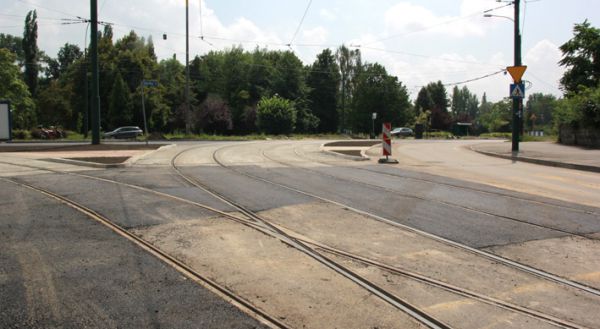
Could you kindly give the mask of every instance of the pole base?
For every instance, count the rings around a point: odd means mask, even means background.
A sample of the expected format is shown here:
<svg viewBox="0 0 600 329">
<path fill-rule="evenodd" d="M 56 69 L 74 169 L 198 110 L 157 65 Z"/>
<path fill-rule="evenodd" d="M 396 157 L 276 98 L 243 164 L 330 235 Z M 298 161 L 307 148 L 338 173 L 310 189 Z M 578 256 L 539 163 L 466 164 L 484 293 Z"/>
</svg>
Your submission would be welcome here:
<svg viewBox="0 0 600 329">
<path fill-rule="evenodd" d="M 380 158 L 378 161 L 378 163 L 383 164 L 396 164 L 400 163 L 396 160 L 392 158 L 387 157 L 385 158 Z"/>
</svg>

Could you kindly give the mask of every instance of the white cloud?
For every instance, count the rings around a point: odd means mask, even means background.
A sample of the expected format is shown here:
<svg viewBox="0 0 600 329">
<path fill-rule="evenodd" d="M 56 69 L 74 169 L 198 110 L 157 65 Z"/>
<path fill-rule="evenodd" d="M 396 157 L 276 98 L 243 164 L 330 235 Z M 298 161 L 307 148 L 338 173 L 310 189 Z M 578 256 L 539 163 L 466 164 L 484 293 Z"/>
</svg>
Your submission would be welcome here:
<svg viewBox="0 0 600 329">
<path fill-rule="evenodd" d="M 319 12 L 319 16 L 324 19 L 328 21 L 334 21 L 337 19 L 337 15 L 331 11 L 327 9 L 321 9 Z"/>
<path fill-rule="evenodd" d="M 477 24 L 478 20 L 470 20 L 466 17 L 438 16 L 427 8 L 407 2 L 401 2 L 389 8 L 385 13 L 384 18 L 388 34 L 392 35 L 403 34 L 407 34 L 421 31 L 433 34 L 438 34 L 455 37 L 476 36 L 482 36 L 486 33 L 482 24 Z M 466 0 L 463 2 L 469 2 L 472 0 Z M 447 25 L 452 24 L 450 29 Z"/>
<path fill-rule="evenodd" d="M 304 43 L 317 44 L 322 44 L 326 42 L 329 33 L 328 32 L 324 27 L 319 26 L 312 29 L 309 29 L 303 30 L 302 35 L 302 42 Z"/>
<path fill-rule="evenodd" d="M 523 61 L 524 65 L 528 66 L 523 79 L 531 81 L 533 84 L 529 93 L 536 92 L 551 93 L 558 96 L 562 94 L 559 88 L 559 81 L 565 71 L 564 67 L 559 66 L 558 63 L 563 56 L 557 45 L 554 44 L 548 40 L 540 40 L 534 47 L 527 51 Z"/>
</svg>

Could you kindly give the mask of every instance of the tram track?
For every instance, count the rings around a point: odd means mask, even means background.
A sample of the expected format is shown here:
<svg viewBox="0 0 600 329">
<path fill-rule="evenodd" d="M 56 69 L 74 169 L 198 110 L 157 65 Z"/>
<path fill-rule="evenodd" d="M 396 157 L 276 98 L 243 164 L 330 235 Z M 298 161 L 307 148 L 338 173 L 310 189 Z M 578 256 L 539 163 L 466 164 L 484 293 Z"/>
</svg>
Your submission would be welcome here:
<svg viewBox="0 0 600 329">
<path fill-rule="evenodd" d="M 532 204 L 537 204 L 539 205 L 560 208 L 580 213 L 592 215 L 600 217 L 600 211 L 578 208 L 553 202 L 536 200 L 529 198 L 518 197 L 505 193 L 478 188 L 465 186 L 446 182 L 438 180 L 428 179 L 420 177 L 414 177 L 382 171 L 374 170 L 368 168 L 364 168 L 364 166 L 351 166 L 349 167 L 361 171 L 368 172 L 380 175 L 402 179 L 439 185 L 446 186 L 450 188 L 454 188 L 460 190 L 470 191 L 487 195 L 499 196 L 504 198 L 528 202 Z M 298 148 L 294 148 L 294 153 L 300 157 L 321 164 L 330 165 L 331 162 L 319 160 L 302 155 L 298 151 L 297 153 Z"/>
<path fill-rule="evenodd" d="M 125 229 L 110 219 L 78 202 L 64 196 L 55 193 L 49 190 L 26 183 L 7 178 L 0 178 L 0 179 L 37 192 L 58 201 L 96 221 L 105 226 L 117 234 L 128 240 L 195 282 L 200 285 L 208 289 L 230 303 L 234 305 L 247 314 L 260 322 L 273 328 L 290 329 L 292 328 L 270 315 L 219 283 L 203 275 L 174 257 L 164 252 L 152 244 Z"/>
<path fill-rule="evenodd" d="M 600 290 L 559 276 L 518 262 L 513 260 L 502 257 L 489 252 L 472 247 L 431 233 L 408 226 L 369 212 L 358 209 L 350 205 L 330 199 L 305 191 L 239 170 L 225 164 L 219 160 L 217 154 L 224 149 L 235 146 L 236 145 L 223 147 L 213 152 L 213 158 L 215 162 L 224 168 L 241 175 L 301 194 L 331 204 L 336 205 L 358 214 L 366 216 L 387 224 L 407 230 L 432 239 L 442 243 L 503 264 L 552 282 L 578 289 L 600 297 Z"/>
<path fill-rule="evenodd" d="M 278 160 L 266 154 L 265 150 L 262 150 L 262 156 L 269 160 L 288 167 L 296 168 L 319 175 L 332 178 L 336 180 L 355 183 L 366 187 L 379 190 L 385 192 L 392 193 L 397 196 L 407 199 L 437 203 L 441 205 L 459 209 L 468 212 L 480 214 L 485 216 L 501 218 L 508 220 L 535 227 L 551 230 L 569 235 L 576 236 L 586 239 L 591 239 L 584 234 L 577 233 L 552 226 L 548 226 L 530 222 L 528 221 L 513 217 L 462 205 L 433 198 L 428 198 L 401 192 L 397 190 L 366 182 L 355 179 L 344 178 L 317 170 L 310 169 L 305 167 L 294 165 L 293 163 L 284 161 Z M 366 170 L 375 173 L 380 173 L 378 172 L 360 168 L 355 169 Z M 294 147 L 295 154 L 299 155 Z"/>
<path fill-rule="evenodd" d="M 121 185 L 152 193 L 191 204 L 213 211 L 218 214 L 275 237 L 296 248 L 311 250 L 319 254 L 317 258 L 323 257 L 322 252 L 338 255 L 355 261 L 419 281 L 457 294 L 508 310 L 526 315 L 552 324 L 558 327 L 569 328 L 583 328 L 582 326 L 536 311 L 502 301 L 439 281 L 405 270 L 394 267 L 350 253 L 330 247 L 324 244 L 316 243 L 294 233 L 290 234 L 284 232 L 285 228 L 272 224 L 248 209 L 243 208 L 244 218 L 226 213 L 189 200 L 143 187 L 103 178 L 77 173 L 66 173 L 73 175 Z M 220 195 L 219 199 L 241 210 L 236 203 L 229 200 L 224 196 Z M 437 327 L 435 321 L 427 326 L 434 328 L 449 328 L 440 322 Z M 235 171 L 218 162 L 216 155 L 218 150 L 212 153 L 214 160 L 222 166 Z M 182 178 L 195 186 L 193 177 Z M 384 295 L 390 294 L 384 290 L 380 292 Z M 46 170 L 29 166 L 33 169 Z M 177 170 L 173 160 L 172 165 Z M 58 171 L 52 171 L 58 173 L 65 173 Z M 392 294 L 391 298 L 396 298 Z"/>
</svg>

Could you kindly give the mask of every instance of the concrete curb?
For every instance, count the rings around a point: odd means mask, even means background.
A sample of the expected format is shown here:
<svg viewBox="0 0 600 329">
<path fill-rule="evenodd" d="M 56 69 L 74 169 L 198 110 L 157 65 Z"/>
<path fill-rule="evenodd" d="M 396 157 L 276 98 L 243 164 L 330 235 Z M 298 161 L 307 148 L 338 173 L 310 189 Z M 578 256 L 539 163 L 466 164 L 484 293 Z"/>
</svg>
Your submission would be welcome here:
<svg viewBox="0 0 600 329">
<path fill-rule="evenodd" d="M 338 147 L 342 147 L 340 146 L 327 146 L 327 144 L 338 143 L 336 142 L 326 142 L 320 145 L 320 150 L 325 153 L 338 157 L 354 161 L 365 161 L 370 160 L 370 157 L 365 154 L 366 149 L 363 149 L 366 147 L 356 146 L 355 148 L 360 151 L 361 156 L 355 156 L 341 153 L 336 151 L 335 148 Z M 347 142 L 351 144 L 351 141 Z M 327 148 L 332 148 L 330 149 L 325 149 Z"/>
<path fill-rule="evenodd" d="M 541 165 L 563 168 L 591 172 L 600 173 L 600 167 L 570 163 L 539 159 L 520 156 L 516 156 L 500 154 L 486 151 L 478 150 L 472 146 L 468 148 L 475 152 L 485 155 L 516 161 L 526 162 Z"/>
<path fill-rule="evenodd" d="M 94 162 L 90 162 L 79 160 L 70 159 L 64 158 L 51 158 L 39 159 L 41 160 L 51 162 L 68 164 L 87 167 L 104 169 L 123 168 L 129 167 L 143 157 L 154 153 L 160 150 L 162 150 L 176 146 L 176 144 L 170 144 L 168 145 L 162 146 L 154 150 L 137 155 L 131 157 L 122 163 L 106 164 Z"/>
<path fill-rule="evenodd" d="M 334 150 L 326 150 L 322 144 L 321 147 L 321 151 L 330 155 L 350 160 L 357 161 L 366 161 L 371 159 L 363 153 L 365 152 L 361 150 L 361 156 L 355 156 L 339 153 Z"/>
<path fill-rule="evenodd" d="M 105 169 L 114 168 L 124 168 L 128 166 L 127 161 L 122 163 L 110 164 L 105 164 L 94 162 L 90 162 L 78 160 L 69 159 L 61 158 L 45 158 L 40 160 L 51 162 L 67 164 L 88 167 Z"/>
</svg>

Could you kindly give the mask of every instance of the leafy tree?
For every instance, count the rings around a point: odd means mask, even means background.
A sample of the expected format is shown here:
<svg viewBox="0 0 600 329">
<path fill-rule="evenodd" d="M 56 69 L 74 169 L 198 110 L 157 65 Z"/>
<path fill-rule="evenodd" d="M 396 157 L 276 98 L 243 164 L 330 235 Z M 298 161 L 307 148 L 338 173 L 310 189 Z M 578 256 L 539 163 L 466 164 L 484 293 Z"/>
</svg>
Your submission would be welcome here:
<svg viewBox="0 0 600 329">
<path fill-rule="evenodd" d="M 201 104 L 200 109 L 197 113 L 197 118 L 198 130 L 214 134 L 226 134 L 231 132 L 233 125 L 231 114 L 227 105 L 223 100 L 217 97 L 212 97 L 210 96 Z"/>
<path fill-rule="evenodd" d="M 127 125 L 131 125 L 133 117 L 133 109 L 131 97 L 131 94 L 127 86 L 120 73 L 117 71 L 110 94 L 108 106 L 108 112 L 109 116 L 107 119 L 108 125 L 107 129 L 113 129 L 120 126 Z"/>
<path fill-rule="evenodd" d="M 345 45 L 341 45 L 336 52 L 336 58 L 340 73 L 340 102 L 339 100 L 340 108 L 340 127 L 343 132 L 347 128 L 348 108 L 349 103 L 351 105 L 359 74 L 362 69 L 362 60 L 360 50 L 357 49 L 353 50 L 348 49 Z"/>
<path fill-rule="evenodd" d="M 70 65 L 71 65 L 78 59 L 82 57 L 82 53 L 80 49 L 77 45 L 66 43 L 59 51 L 56 59 L 50 58 L 46 59 L 48 66 L 46 70 L 47 71 L 46 76 L 52 79 L 56 79 L 60 78 L 60 75 L 66 72 Z"/>
<path fill-rule="evenodd" d="M 13 116 L 14 128 L 21 129 L 25 129 L 33 127 L 36 121 L 35 110 L 35 106 L 28 89 L 22 78 L 21 74 L 18 67 L 15 63 L 16 55 L 7 49 L 0 48 L 0 82 L 0 99 L 10 100 L 13 111 Z"/>
<path fill-rule="evenodd" d="M 480 120 L 480 124 L 489 132 L 509 132 L 511 129 L 510 121 L 511 123 L 512 102 L 507 100 L 503 100 L 492 104 L 489 110 L 481 113 Z"/>
<path fill-rule="evenodd" d="M 174 58 L 166 60 L 162 60 L 158 65 L 159 77 L 158 81 L 164 89 L 162 95 L 163 101 L 168 108 L 170 113 L 178 113 L 178 109 L 185 101 L 184 97 L 185 83 L 185 74 L 184 76 L 185 67 L 178 61 Z M 185 118 L 182 116 L 169 116 L 168 121 L 167 130 L 173 131 L 176 127 L 185 127 Z M 191 67 L 190 70 L 192 72 Z"/>
<path fill-rule="evenodd" d="M 264 97 L 260 100 L 257 106 L 257 126 L 263 131 L 270 134 L 289 134 L 294 131 L 297 117 L 297 113 L 295 107 L 294 102 L 276 95 L 270 98 Z"/>
<path fill-rule="evenodd" d="M 167 128 L 171 113 L 171 109 L 165 101 L 164 93 L 165 87 L 163 86 L 159 86 L 157 87 L 144 87 L 144 109 L 146 112 L 146 117 L 149 130 L 154 132 L 163 131 Z M 141 98 L 142 87 L 140 85 L 132 95 L 133 113 L 133 118 L 132 122 L 136 123 L 141 126 L 143 123 L 143 115 L 141 103 L 142 96 Z"/>
<path fill-rule="evenodd" d="M 557 100 L 555 96 L 550 94 L 534 93 L 529 96 L 526 104 L 525 111 L 525 118 L 527 126 L 532 126 L 547 125 L 552 122 L 554 109 L 556 108 L 556 104 Z"/>
<path fill-rule="evenodd" d="M 37 21 L 37 14 L 35 10 L 28 12 L 25 21 L 25 25 L 22 43 L 25 64 L 25 81 L 31 94 L 35 96 L 36 95 L 38 80 L 38 71 L 39 73 L 38 60 L 39 50 L 37 44 L 37 32 L 38 28 Z"/>
<path fill-rule="evenodd" d="M 58 80 L 52 80 L 48 86 L 39 90 L 37 98 L 38 118 L 39 123 L 48 126 L 50 125 L 61 126 L 68 129 L 75 129 L 75 122 L 70 122 L 73 114 L 70 99 L 71 89 L 62 85 Z"/>
<path fill-rule="evenodd" d="M 574 37 L 560 47 L 564 57 L 560 60 L 559 64 L 566 67 L 567 69 L 560 81 L 563 89 L 567 96 L 578 93 L 582 87 L 598 87 L 600 80 L 600 30 L 591 26 L 587 20 L 580 24 L 576 24 L 573 30 Z"/>
<path fill-rule="evenodd" d="M 7 49 L 16 55 L 16 59 L 20 66 L 23 65 L 24 61 L 23 42 L 21 37 L 13 36 L 14 35 L 0 33 L 0 48 L 3 48 Z"/>
<path fill-rule="evenodd" d="M 479 102 L 476 95 L 471 93 L 465 85 L 461 90 L 456 85 L 453 89 L 451 108 L 451 110 L 455 120 L 459 122 L 471 122 L 478 114 L 478 108 Z"/>
<path fill-rule="evenodd" d="M 427 111 L 431 111 L 434 105 L 429 92 L 429 89 L 425 87 L 422 87 L 419 92 L 415 101 L 415 109 L 416 113 L 415 113 L 417 116 Z"/>
<path fill-rule="evenodd" d="M 384 67 L 379 64 L 368 64 L 364 66 L 364 71 L 359 75 L 353 100 L 352 127 L 359 132 L 370 132 L 372 128 L 371 115 L 374 112 L 378 113 L 376 127 L 376 132 L 380 131 L 381 122 L 391 122 L 394 126 L 403 125 L 411 118 L 409 112 L 410 106 L 408 92 L 405 86 L 401 84 L 396 77 L 388 75 Z"/>
<path fill-rule="evenodd" d="M 582 88 L 579 93 L 571 97 L 562 99 L 557 103 L 557 107 L 554 113 L 557 120 L 555 120 L 557 125 L 564 124 L 570 124 L 576 126 L 592 127 L 590 128 L 600 129 L 600 88 Z"/>
<path fill-rule="evenodd" d="M 434 129 L 444 130 L 448 128 L 451 122 L 451 119 L 448 110 L 449 102 L 446 90 L 444 86 L 441 81 L 429 84 L 425 87 L 428 89 L 432 101 L 431 116 L 431 128 Z"/>
<path fill-rule="evenodd" d="M 307 80 L 308 87 L 312 90 L 309 92 L 310 110 L 319 120 L 318 131 L 323 132 L 335 132 L 338 128 L 338 115 L 337 111 L 338 91 L 338 86 L 340 81 L 339 70 L 331 50 L 325 49 L 317 56 L 317 60 L 309 69 L 309 74 Z"/>
</svg>

